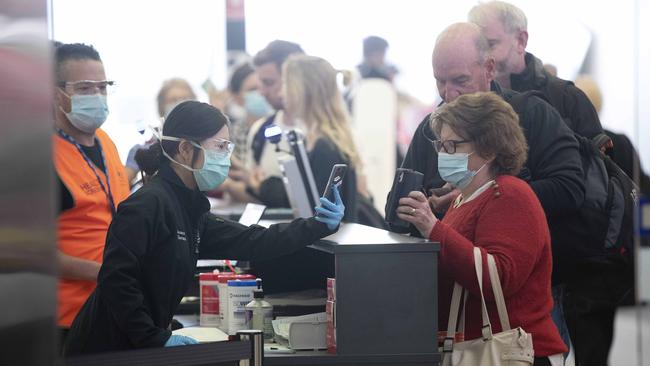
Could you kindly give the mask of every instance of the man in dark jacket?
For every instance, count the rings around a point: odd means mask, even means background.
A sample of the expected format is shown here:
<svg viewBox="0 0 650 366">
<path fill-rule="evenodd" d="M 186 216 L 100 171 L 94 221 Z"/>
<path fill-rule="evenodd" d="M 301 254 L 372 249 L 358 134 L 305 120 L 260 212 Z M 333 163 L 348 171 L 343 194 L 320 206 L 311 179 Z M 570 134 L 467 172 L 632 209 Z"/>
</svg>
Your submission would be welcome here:
<svg viewBox="0 0 650 366">
<path fill-rule="evenodd" d="M 527 162 L 520 176 L 530 184 L 540 200 L 547 215 L 576 210 L 584 200 L 584 187 L 581 176 L 582 171 L 577 142 L 555 109 L 537 97 L 530 97 L 526 103 L 524 111 L 519 112 L 521 124 L 529 146 L 529 154 Z M 463 94 L 491 90 L 500 95 L 508 102 L 517 93 L 503 89 L 493 80 L 495 71 L 495 61 L 488 54 L 489 48 L 478 27 L 468 23 L 458 23 L 447 28 L 438 38 L 433 55 L 433 67 L 439 93 L 445 102 L 451 101 Z M 424 173 L 424 187 L 429 194 L 431 189 L 442 187 L 445 183 L 439 176 L 437 168 L 437 154 L 431 141 L 436 139 L 429 128 L 429 116 L 422 121 L 415 133 L 402 167 L 416 170 Z M 457 195 L 456 191 L 440 196 L 432 195 L 430 201 L 434 210 L 443 211 Z"/>
<path fill-rule="evenodd" d="M 496 79 L 502 87 L 521 92 L 536 90 L 541 92 L 558 112 L 573 131 L 588 138 L 592 138 L 603 132 L 601 124 L 596 111 L 586 95 L 571 82 L 552 75 L 545 69 L 542 62 L 532 54 L 525 51 L 528 39 L 527 20 L 523 11 L 511 4 L 499 1 L 492 1 L 476 5 L 468 14 L 469 21 L 478 25 L 489 43 L 491 55 L 495 58 L 497 72 Z"/>
<path fill-rule="evenodd" d="M 520 122 L 529 146 L 528 159 L 519 177 L 527 181 L 539 199 L 548 218 L 569 214 L 579 208 L 584 200 L 585 190 L 582 174 L 582 168 L 577 139 L 554 108 L 540 98 L 533 96 L 529 97 L 522 103 L 513 103 L 513 98 L 517 98 L 518 93 L 510 90 L 502 89 L 498 83 L 494 81 L 495 71 L 495 61 L 489 54 L 489 45 L 478 26 L 470 23 L 457 23 L 447 28 L 438 38 L 433 54 L 433 68 L 438 90 L 444 102 L 449 102 L 464 94 L 491 90 L 501 96 L 511 104 L 521 104 L 514 109 L 519 114 Z M 459 192 L 454 190 L 447 194 L 437 195 L 431 190 L 445 185 L 438 172 L 436 151 L 431 140 L 435 140 L 427 117 L 418 127 L 409 148 L 402 167 L 416 170 L 424 173 L 424 189 L 431 195 L 429 201 L 434 211 L 443 212 L 457 196 Z M 551 234 L 556 228 L 550 225 Z"/>
<path fill-rule="evenodd" d="M 489 43 L 490 52 L 495 59 L 497 67 L 497 80 L 505 87 L 522 92 L 532 90 L 540 91 L 559 113 L 574 132 L 588 138 L 592 138 L 603 132 L 597 111 L 584 93 L 571 82 L 553 76 L 543 67 L 543 63 L 533 55 L 525 51 L 528 39 L 527 20 L 523 11 L 515 6 L 501 1 L 491 1 L 474 6 L 468 14 L 469 21 L 478 25 Z M 582 269 L 579 274 L 571 275 L 564 279 L 567 286 L 567 294 L 565 304 L 567 321 L 576 353 L 576 361 L 578 365 L 606 365 L 613 332 L 613 322 L 616 305 L 612 303 L 606 311 L 599 304 L 604 303 L 603 295 L 611 291 L 611 285 L 604 285 L 618 276 L 619 268 L 603 268 L 599 266 L 592 270 Z M 563 297 L 561 288 L 553 288 L 556 299 Z M 598 286 L 584 285 L 589 281 L 602 284 Z M 588 302 L 590 306 L 580 305 Z"/>
</svg>

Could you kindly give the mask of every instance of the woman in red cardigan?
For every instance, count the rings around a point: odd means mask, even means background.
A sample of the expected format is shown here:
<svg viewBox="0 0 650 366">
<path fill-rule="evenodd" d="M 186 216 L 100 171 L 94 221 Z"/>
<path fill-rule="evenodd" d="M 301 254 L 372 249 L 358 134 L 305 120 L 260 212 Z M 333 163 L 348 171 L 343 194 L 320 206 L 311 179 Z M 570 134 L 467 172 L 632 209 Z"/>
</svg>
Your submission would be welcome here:
<svg viewBox="0 0 650 366">
<path fill-rule="evenodd" d="M 552 259 L 549 233 L 543 209 L 531 188 L 516 176 L 524 164 L 527 154 L 527 145 L 516 114 L 508 104 L 494 93 L 476 93 L 461 96 L 440 108 L 432 117 L 432 129 L 440 139 L 434 142 L 438 155 L 438 169 L 441 177 L 460 192 L 441 222 L 435 217 L 424 194 L 416 191 L 399 201 L 398 216 L 416 226 L 423 236 L 441 244 L 439 271 L 439 324 L 447 324 L 453 286 L 456 281 L 469 292 L 465 314 L 465 341 L 481 337 L 481 300 L 474 267 L 473 248 L 480 247 L 483 260 L 483 288 L 493 332 L 502 332 L 489 278 L 486 253 L 492 254 L 495 258 L 512 329 L 519 326 L 532 335 L 536 365 L 550 365 L 563 364 L 562 354 L 567 350 L 550 316 L 552 307 L 551 284 Z"/>
</svg>

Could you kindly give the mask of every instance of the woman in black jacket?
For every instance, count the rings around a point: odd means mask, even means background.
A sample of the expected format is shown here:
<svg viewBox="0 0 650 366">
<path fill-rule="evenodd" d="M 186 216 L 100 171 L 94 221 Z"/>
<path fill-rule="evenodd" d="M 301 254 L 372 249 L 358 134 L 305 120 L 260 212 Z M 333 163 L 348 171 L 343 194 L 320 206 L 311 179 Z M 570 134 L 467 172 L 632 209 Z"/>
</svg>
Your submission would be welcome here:
<svg viewBox="0 0 650 366">
<path fill-rule="evenodd" d="M 248 227 L 209 215 L 210 204 L 202 192 L 212 190 L 222 183 L 228 173 L 233 145 L 229 140 L 228 121 L 220 111 L 205 103 L 186 101 L 174 108 L 165 121 L 160 143 L 140 152 L 136 158 L 147 175 L 152 177 L 144 186 L 120 205 L 108 231 L 102 267 L 99 273 L 96 289 L 86 302 L 72 325 L 65 347 L 66 355 L 196 343 L 192 338 L 170 334 L 168 327 L 174 314 L 194 275 L 197 258 L 267 259 L 288 254 L 336 231 L 345 211 L 338 192 L 334 191 L 336 204 L 323 199 L 316 218 L 296 220 L 288 224 L 273 225 L 268 229 L 257 226 Z"/>
</svg>

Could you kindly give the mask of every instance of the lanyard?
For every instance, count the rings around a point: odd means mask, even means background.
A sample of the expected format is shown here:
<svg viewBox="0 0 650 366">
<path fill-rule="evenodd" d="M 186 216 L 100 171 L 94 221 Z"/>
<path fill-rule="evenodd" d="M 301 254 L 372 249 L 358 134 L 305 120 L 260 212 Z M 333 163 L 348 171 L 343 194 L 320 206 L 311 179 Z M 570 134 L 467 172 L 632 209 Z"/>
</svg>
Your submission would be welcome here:
<svg viewBox="0 0 650 366">
<path fill-rule="evenodd" d="M 103 149 L 99 140 L 95 138 L 95 142 L 98 144 L 102 161 L 105 169 L 106 185 L 102 181 L 94 165 L 90 159 L 84 151 L 79 143 L 70 136 L 60 129 L 57 129 L 57 133 L 63 138 L 75 146 L 93 172 L 103 191 L 105 193 L 110 206 L 113 217 L 116 211 L 116 210 L 111 190 L 107 164 L 103 153 Z"/>
</svg>

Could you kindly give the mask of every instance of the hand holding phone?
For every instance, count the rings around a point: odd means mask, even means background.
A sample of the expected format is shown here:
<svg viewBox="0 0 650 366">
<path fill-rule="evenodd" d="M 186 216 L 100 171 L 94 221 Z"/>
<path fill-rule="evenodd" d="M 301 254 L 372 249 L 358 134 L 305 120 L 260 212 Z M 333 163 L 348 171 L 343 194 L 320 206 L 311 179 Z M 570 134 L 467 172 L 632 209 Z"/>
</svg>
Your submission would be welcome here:
<svg viewBox="0 0 650 366">
<path fill-rule="evenodd" d="M 316 220 L 325 223 L 330 230 L 336 230 L 344 216 L 345 211 L 345 207 L 342 202 L 339 190 L 342 184 L 345 173 L 347 169 L 347 165 L 343 164 L 336 164 L 333 167 L 324 192 L 322 197 L 320 199 L 320 206 L 315 208 L 316 214 Z"/>
<path fill-rule="evenodd" d="M 347 170 L 347 164 L 335 164 L 332 168 L 328 181 L 322 196 L 326 198 L 331 202 L 335 202 L 334 197 L 332 191 L 332 185 L 336 186 L 340 192 L 344 177 Z"/>
</svg>

